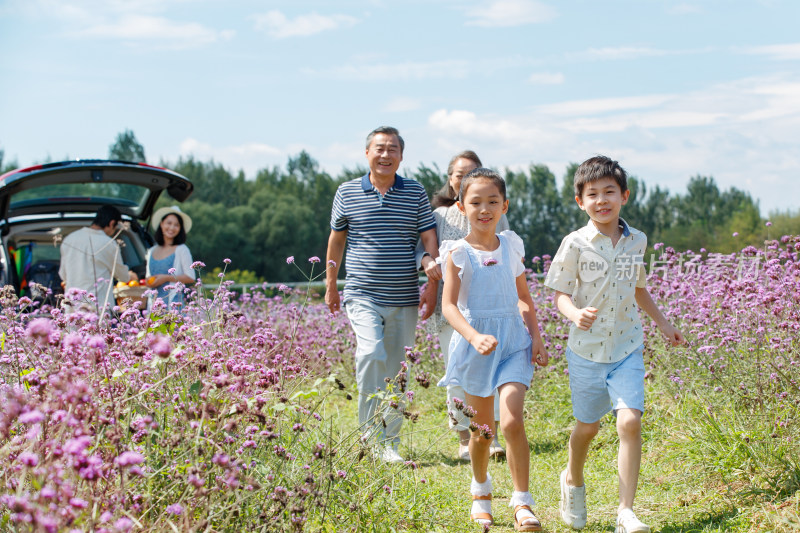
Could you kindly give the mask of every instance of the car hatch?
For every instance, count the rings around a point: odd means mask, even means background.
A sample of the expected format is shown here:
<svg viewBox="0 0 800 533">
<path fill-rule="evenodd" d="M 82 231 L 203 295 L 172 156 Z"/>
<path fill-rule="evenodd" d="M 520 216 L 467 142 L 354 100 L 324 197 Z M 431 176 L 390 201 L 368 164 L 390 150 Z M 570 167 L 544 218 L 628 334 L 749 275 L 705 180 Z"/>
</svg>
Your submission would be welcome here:
<svg viewBox="0 0 800 533">
<path fill-rule="evenodd" d="M 121 213 L 140 220 L 148 219 L 160 194 L 165 190 L 178 202 L 184 201 L 192 193 L 193 185 L 186 177 L 167 169 L 142 163 L 104 160 L 75 160 L 40 165 L 12 171 L 0 176 L 0 215 L 4 221 L 21 216 L 60 213 L 94 213 L 101 205 L 110 204 L 118 208 Z"/>
</svg>

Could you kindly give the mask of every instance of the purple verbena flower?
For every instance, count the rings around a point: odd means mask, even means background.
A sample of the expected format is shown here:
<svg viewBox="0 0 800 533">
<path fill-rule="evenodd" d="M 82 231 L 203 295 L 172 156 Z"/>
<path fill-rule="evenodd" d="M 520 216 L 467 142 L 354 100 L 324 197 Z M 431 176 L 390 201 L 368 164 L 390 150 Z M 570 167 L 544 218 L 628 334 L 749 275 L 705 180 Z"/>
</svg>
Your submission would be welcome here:
<svg viewBox="0 0 800 533">
<path fill-rule="evenodd" d="M 38 318 L 31 321 L 28 325 L 25 333 L 27 337 L 32 338 L 39 341 L 46 342 L 48 341 L 50 336 L 54 329 L 52 320 L 45 318 Z"/>
<path fill-rule="evenodd" d="M 131 451 L 126 451 L 121 454 L 115 459 L 115 463 L 120 467 L 124 467 L 141 464 L 145 461 L 145 457 L 141 454 L 137 452 Z"/>
<path fill-rule="evenodd" d="M 183 512 L 183 508 L 180 504 L 176 503 L 170 505 L 166 508 L 166 512 L 173 515 L 180 516 Z"/>
<path fill-rule="evenodd" d="M 18 419 L 20 423 L 25 424 L 35 424 L 40 422 L 44 420 L 44 415 L 40 411 L 36 410 L 32 410 L 21 414 Z"/>
<path fill-rule="evenodd" d="M 37 454 L 30 452 L 26 451 L 19 454 L 17 458 L 19 462 L 29 467 L 33 467 L 37 466 L 39 462 L 39 458 Z"/>
<path fill-rule="evenodd" d="M 133 521 L 126 517 L 122 517 L 115 522 L 114 527 L 118 530 L 122 532 L 126 532 L 130 530 L 134 525 Z"/>
<path fill-rule="evenodd" d="M 64 451 L 72 455 L 78 455 L 82 454 L 87 447 L 91 444 L 92 439 L 88 436 L 82 436 L 69 440 L 64 444 L 63 449 Z"/>
<path fill-rule="evenodd" d="M 74 497 L 69 500 L 70 505 L 75 508 L 78 509 L 84 509 L 88 507 L 88 503 L 86 500 L 76 497 Z"/>
<path fill-rule="evenodd" d="M 154 354 L 160 357 L 165 358 L 169 356 L 172 350 L 172 348 L 169 337 L 162 335 L 155 335 L 150 338 L 149 345 Z"/>
<path fill-rule="evenodd" d="M 97 350 L 104 351 L 106 347 L 106 341 L 102 336 L 98 335 L 93 335 L 88 339 L 86 343 L 89 347 Z"/>
</svg>

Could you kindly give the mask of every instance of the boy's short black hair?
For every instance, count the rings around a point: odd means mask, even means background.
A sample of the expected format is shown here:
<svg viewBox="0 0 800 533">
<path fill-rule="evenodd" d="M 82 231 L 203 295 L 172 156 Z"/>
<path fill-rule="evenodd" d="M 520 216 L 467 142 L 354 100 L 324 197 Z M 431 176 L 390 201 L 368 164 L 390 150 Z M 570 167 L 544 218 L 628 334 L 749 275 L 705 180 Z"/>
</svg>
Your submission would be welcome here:
<svg viewBox="0 0 800 533">
<path fill-rule="evenodd" d="M 496 171 L 486 168 L 480 167 L 471 171 L 462 179 L 459 194 L 459 200 L 463 202 L 464 195 L 470 185 L 480 179 L 486 179 L 492 182 L 496 185 L 504 200 L 507 200 L 506 188 L 506 184 L 503 178 Z"/>
<path fill-rule="evenodd" d="M 581 197 L 585 185 L 603 178 L 611 178 L 615 180 L 623 193 L 628 190 L 627 181 L 627 173 L 618 162 L 602 155 L 598 155 L 583 162 L 576 170 L 574 176 L 574 189 L 576 197 Z"/>
<path fill-rule="evenodd" d="M 112 205 L 106 204 L 99 208 L 92 222 L 92 224 L 99 226 L 101 228 L 106 228 L 112 221 L 121 222 L 122 218 L 120 211 Z"/>
</svg>

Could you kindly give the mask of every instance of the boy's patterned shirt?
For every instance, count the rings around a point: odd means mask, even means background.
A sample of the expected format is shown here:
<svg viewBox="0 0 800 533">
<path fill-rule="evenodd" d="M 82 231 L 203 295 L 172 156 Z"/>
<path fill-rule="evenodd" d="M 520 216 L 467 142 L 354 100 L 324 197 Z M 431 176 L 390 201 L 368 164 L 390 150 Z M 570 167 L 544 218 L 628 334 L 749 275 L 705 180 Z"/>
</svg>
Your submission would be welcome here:
<svg viewBox="0 0 800 533">
<path fill-rule="evenodd" d="M 644 336 L 635 298 L 635 287 L 646 287 L 646 274 L 643 257 L 647 242 L 644 233 L 628 226 L 624 220 L 619 218 L 623 234 L 615 247 L 609 237 L 599 232 L 591 220 L 585 227 L 571 233 L 564 238 L 553 260 L 544 283 L 549 288 L 572 295 L 572 300 L 578 308 L 593 307 L 598 309 L 597 317 L 590 329 L 585 331 L 571 324 L 568 342 L 569 348 L 578 355 L 592 361 L 603 363 L 610 363 L 622 360 L 643 343 Z"/>
</svg>

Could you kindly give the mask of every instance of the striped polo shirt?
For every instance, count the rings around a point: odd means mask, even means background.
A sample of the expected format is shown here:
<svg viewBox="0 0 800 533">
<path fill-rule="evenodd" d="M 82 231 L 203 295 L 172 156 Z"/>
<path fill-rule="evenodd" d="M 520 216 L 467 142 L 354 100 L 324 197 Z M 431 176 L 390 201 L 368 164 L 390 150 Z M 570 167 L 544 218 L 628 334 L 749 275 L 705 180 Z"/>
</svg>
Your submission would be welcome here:
<svg viewBox="0 0 800 533">
<path fill-rule="evenodd" d="M 339 186 L 334 199 L 331 216 L 331 228 L 336 231 L 347 231 L 345 263 L 346 277 L 343 304 L 352 299 L 365 299 L 382 306 L 398 307 L 413 306 L 419 304 L 419 285 L 415 251 L 420 232 L 436 228 L 425 190 L 419 183 L 396 174 L 393 186 L 383 196 L 374 188 L 368 175 L 346 182 Z"/>
</svg>

